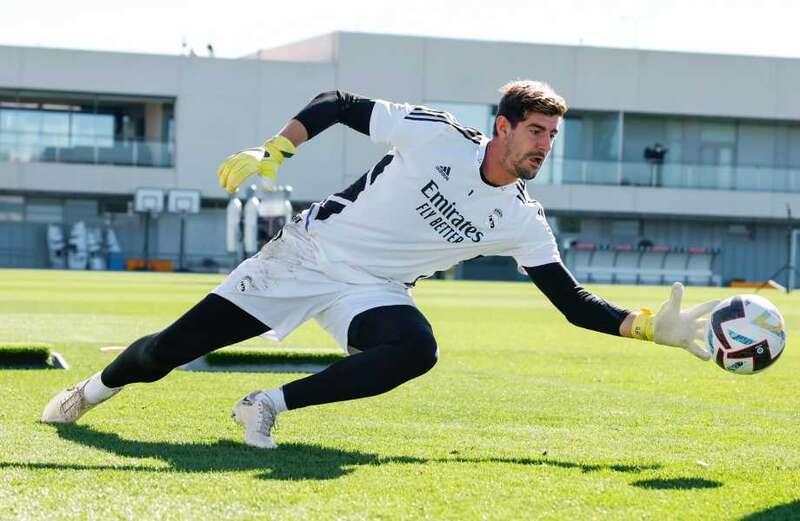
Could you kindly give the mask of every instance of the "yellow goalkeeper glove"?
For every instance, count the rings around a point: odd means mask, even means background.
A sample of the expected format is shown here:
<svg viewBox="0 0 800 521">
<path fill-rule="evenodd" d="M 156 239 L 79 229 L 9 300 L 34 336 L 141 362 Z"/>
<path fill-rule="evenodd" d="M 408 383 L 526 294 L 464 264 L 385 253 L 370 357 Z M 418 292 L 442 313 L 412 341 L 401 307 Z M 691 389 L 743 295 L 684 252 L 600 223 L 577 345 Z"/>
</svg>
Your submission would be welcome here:
<svg viewBox="0 0 800 521">
<path fill-rule="evenodd" d="M 704 344 L 704 333 L 707 319 L 701 318 L 712 310 L 720 301 L 714 300 L 703 303 L 683 312 L 680 309 L 683 292 L 683 285 L 677 281 L 672 287 L 670 298 L 662 305 L 658 313 L 654 315 L 650 310 L 642 309 L 640 314 L 634 318 L 631 329 L 631 337 L 643 340 L 653 341 L 658 344 L 683 348 L 702 360 L 708 360 L 711 356 Z"/>
<path fill-rule="evenodd" d="M 278 168 L 286 158 L 292 157 L 296 152 L 296 146 L 284 136 L 278 135 L 269 139 L 262 146 L 244 150 L 231 155 L 224 160 L 218 170 L 220 186 L 226 189 L 228 193 L 233 193 L 246 178 L 256 173 L 274 182 Z"/>
</svg>

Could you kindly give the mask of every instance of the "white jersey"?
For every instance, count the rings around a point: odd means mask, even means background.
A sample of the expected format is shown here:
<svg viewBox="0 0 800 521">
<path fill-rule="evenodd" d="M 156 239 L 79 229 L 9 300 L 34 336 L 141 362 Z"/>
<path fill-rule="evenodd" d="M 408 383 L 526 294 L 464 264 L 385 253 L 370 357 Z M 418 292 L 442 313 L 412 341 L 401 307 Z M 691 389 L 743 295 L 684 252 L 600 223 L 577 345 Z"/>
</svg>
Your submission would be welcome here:
<svg viewBox="0 0 800 521">
<path fill-rule="evenodd" d="M 489 140 L 477 131 L 458 124 L 450 114 L 425 108 L 376 100 L 371 117 L 369 130 L 372 141 L 392 146 L 387 155 L 350 187 L 315 204 L 302 214 L 302 224 L 315 245 L 318 259 L 332 277 L 351 282 L 366 282 L 378 279 L 408 284 L 451 267 L 461 261 L 479 256 L 513 256 L 519 266 L 531 267 L 561 261 L 557 246 L 540 204 L 529 198 L 522 181 L 499 187 L 490 186 L 481 178 L 480 169 Z"/>
</svg>

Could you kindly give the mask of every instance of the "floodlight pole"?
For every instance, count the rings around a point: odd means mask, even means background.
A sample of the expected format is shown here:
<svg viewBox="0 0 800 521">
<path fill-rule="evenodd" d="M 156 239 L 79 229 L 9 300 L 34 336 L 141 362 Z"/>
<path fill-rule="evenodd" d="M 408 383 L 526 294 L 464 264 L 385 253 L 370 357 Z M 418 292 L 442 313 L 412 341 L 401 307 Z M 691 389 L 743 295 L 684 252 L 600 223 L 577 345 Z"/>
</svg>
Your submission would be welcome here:
<svg viewBox="0 0 800 521">
<path fill-rule="evenodd" d="M 140 214 L 144 213 L 144 223 L 145 229 L 143 251 L 144 263 L 143 270 L 150 270 L 150 238 L 152 219 L 156 217 L 163 210 L 164 202 L 164 194 L 163 190 L 155 188 L 137 188 L 134 197 L 134 210 Z"/>
<path fill-rule="evenodd" d="M 150 231 L 151 211 L 145 211 L 145 226 L 144 249 L 144 255 L 143 253 L 144 261 L 144 270 L 147 271 L 149 270 Z"/>
<path fill-rule="evenodd" d="M 786 203 L 787 221 L 787 262 L 780 268 L 763 284 L 757 288 L 756 292 L 761 290 L 785 271 L 787 272 L 787 284 L 785 290 L 786 293 L 790 293 L 795 287 L 796 278 L 796 253 L 799 230 L 794 229 L 790 204 Z"/>
<path fill-rule="evenodd" d="M 790 249 L 789 274 L 788 287 L 788 291 L 795 289 L 796 278 L 796 252 L 798 240 L 798 234 L 800 234 L 800 230 L 791 229 Z"/>
<path fill-rule="evenodd" d="M 178 267 L 178 271 L 185 271 L 184 264 L 185 240 L 185 224 L 186 210 L 182 210 L 180 213 L 180 231 L 179 244 Z"/>
<path fill-rule="evenodd" d="M 787 236 L 787 244 L 788 252 L 786 269 L 788 270 L 787 279 L 787 288 L 785 292 L 790 293 L 794 288 L 795 267 L 793 245 L 794 247 L 794 239 L 791 206 L 786 202 L 787 222 L 788 231 Z"/>
</svg>

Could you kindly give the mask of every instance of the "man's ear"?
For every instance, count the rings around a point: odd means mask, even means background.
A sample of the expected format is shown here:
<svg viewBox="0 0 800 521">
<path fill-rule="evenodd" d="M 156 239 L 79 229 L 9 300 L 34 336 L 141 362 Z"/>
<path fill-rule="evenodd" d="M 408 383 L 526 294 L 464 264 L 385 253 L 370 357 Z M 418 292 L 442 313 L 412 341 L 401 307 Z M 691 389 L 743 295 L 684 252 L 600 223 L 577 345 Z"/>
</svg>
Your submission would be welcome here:
<svg viewBox="0 0 800 521">
<path fill-rule="evenodd" d="M 505 137 L 511 129 L 511 123 L 505 116 L 501 115 L 497 115 L 495 121 L 495 126 L 497 130 L 497 135 L 500 136 Z"/>
</svg>

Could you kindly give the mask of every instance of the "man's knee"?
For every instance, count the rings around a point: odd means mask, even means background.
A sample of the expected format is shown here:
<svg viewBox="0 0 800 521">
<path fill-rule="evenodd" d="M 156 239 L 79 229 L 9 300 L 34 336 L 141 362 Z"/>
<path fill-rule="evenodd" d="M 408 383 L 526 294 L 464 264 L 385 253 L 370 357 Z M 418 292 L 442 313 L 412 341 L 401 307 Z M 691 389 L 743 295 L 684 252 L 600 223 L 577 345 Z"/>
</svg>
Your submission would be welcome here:
<svg viewBox="0 0 800 521">
<path fill-rule="evenodd" d="M 416 375 L 420 375 L 425 373 L 435 366 L 438 360 L 438 346 L 432 331 L 429 327 L 418 329 L 410 333 L 406 340 L 408 349 L 411 356 L 409 357 Z"/>
<path fill-rule="evenodd" d="M 152 372 L 159 378 L 168 372 L 174 368 L 171 355 L 173 351 L 172 346 L 169 345 L 169 340 L 162 332 L 149 335 L 141 339 L 142 346 L 139 352 L 139 361 L 142 368 Z"/>
</svg>

